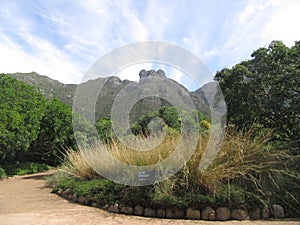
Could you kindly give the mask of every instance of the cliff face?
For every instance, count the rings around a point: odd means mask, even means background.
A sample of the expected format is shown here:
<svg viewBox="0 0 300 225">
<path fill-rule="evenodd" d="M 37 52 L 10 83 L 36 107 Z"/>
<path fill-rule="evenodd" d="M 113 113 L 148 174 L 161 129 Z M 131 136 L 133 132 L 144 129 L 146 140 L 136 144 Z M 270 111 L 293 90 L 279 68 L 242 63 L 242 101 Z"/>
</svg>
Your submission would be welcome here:
<svg viewBox="0 0 300 225">
<path fill-rule="evenodd" d="M 140 71 L 139 75 L 140 79 L 146 78 L 149 77 L 156 77 L 167 78 L 164 71 L 160 69 L 156 71 L 155 70 L 151 70 L 147 71 L 144 69 Z"/>
</svg>

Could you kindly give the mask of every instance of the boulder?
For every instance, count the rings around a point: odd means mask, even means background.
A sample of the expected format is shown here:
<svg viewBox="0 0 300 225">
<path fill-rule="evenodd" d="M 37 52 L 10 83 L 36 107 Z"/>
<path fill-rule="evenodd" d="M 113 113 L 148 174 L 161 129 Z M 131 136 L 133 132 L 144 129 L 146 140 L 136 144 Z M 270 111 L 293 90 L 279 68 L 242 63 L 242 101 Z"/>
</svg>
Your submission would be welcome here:
<svg viewBox="0 0 300 225">
<path fill-rule="evenodd" d="M 175 219 L 178 218 L 176 219 L 180 218 L 184 218 L 185 215 L 183 210 L 181 210 L 177 208 L 169 208 L 167 209 L 166 210 L 166 217 L 169 218 Z"/>
<path fill-rule="evenodd" d="M 115 213 L 119 213 L 119 208 L 117 204 L 113 205 L 110 205 L 107 210 L 110 212 Z"/>
<path fill-rule="evenodd" d="M 216 220 L 219 220 L 224 221 L 229 219 L 231 214 L 231 212 L 229 208 L 225 207 L 219 207 L 218 209 L 217 207 L 216 214 Z"/>
<path fill-rule="evenodd" d="M 216 216 L 215 208 L 214 210 L 212 207 L 208 206 L 204 208 L 201 213 L 201 218 L 204 220 L 215 220 Z"/>
<path fill-rule="evenodd" d="M 93 207 L 98 207 L 98 203 L 96 202 L 92 202 L 91 205 Z"/>
<path fill-rule="evenodd" d="M 154 209 L 150 208 L 145 208 L 144 211 L 144 216 L 151 217 L 155 217 L 156 216 L 155 211 Z"/>
<path fill-rule="evenodd" d="M 260 208 L 256 208 L 254 209 L 253 209 L 249 211 L 249 215 L 251 219 L 256 220 L 261 219 L 261 209 Z"/>
<path fill-rule="evenodd" d="M 231 212 L 231 216 L 233 219 L 240 220 L 246 220 L 250 219 L 248 212 L 248 210 L 246 209 L 240 208 L 242 209 L 233 209 Z"/>
<path fill-rule="evenodd" d="M 284 218 L 285 216 L 284 210 L 282 206 L 275 204 L 273 205 L 272 206 L 272 212 L 274 217 L 277 218 Z"/>
<path fill-rule="evenodd" d="M 200 219 L 201 217 L 201 215 L 200 210 L 194 209 L 190 207 L 187 209 L 186 216 L 186 218 L 191 219 Z"/>
<path fill-rule="evenodd" d="M 134 207 L 134 213 L 135 215 L 139 215 L 139 216 L 143 215 L 143 210 L 144 210 L 142 206 L 138 205 Z"/>
<path fill-rule="evenodd" d="M 166 217 L 166 213 L 165 209 L 159 208 L 157 211 L 157 217 L 162 218 Z"/>
<path fill-rule="evenodd" d="M 86 200 L 85 197 L 81 196 L 79 196 L 77 202 L 78 200 L 78 203 L 82 204 L 86 204 Z"/>
<path fill-rule="evenodd" d="M 133 208 L 128 206 L 123 206 L 121 209 L 121 213 L 131 215 L 129 214 L 133 214 Z"/>
<path fill-rule="evenodd" d="M 264 219 L 268 219 L 270 216 L 270 212 L 268 207 L 264 207 L 262 210 L 262 218 Z"/>
</svg>

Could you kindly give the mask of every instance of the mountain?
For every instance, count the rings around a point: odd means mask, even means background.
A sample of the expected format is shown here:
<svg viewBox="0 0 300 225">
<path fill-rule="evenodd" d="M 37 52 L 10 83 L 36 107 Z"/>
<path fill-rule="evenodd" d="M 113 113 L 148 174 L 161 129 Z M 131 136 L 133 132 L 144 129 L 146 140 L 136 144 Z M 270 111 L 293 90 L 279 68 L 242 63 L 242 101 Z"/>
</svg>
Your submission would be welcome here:
<svg viewBox="0 0 300 225">
<path fill-rule="evenodd" d="M 30 72 L 32 73 L 19 73 L 5 74 L 12 77 L 13 77 L 30 85 L 37 87 L 40 92 L 48 99 L 58 98 L 59 99 L 66 104 L 71 105 L 72 105 L 73 101 L 73 97 L 77 86 L 76 84 L 64 84 L 56 80 L 54 80 L 46 76 L 40 75 L 39 74 L 35 72 Z"/>
<path fill-rule="evenodd" d="M 82 109 L 75 109 L 78 111 L 85 109 L 91 101 L 95 94 L 99 89 L 99 87 L 103 85 L 101 92 L 98 97 L 96 105 L 95 116 L 97 118 L 105 117 L 109 118 L 111 113 L 111 107 L 118 93 L 125 87 L 130 84 L 133 86 L 139 83 L 127 80 L 122 80 L 118 77 L 112 76 L 113 77 L 99 78 L 94 80 L 90 80 L 80 85 L 85 90 L 84 97 L 81 102 L 86 102 L 86 105 L 80 107 Z M 6 74 L 31 85 L 37 87 L 40 92 L 48 99 L 58 98 L 59 99 L 66 104 L 73 106 L 73 100 L 78 84 L 64 84 L 56 80 L 50 79 L 49 77 L 40 75 L 34 72 L 29 73 L 20 73 Z M 201 89 L 199 89 L 193 92 L 189 92 L 186 88 L 174 81 L 166 77 L 165 73 L 162 69 L 157 71 L 151 70 L 149 71 L 143 70 L 139 73 L 140 77 L 140 80 L 151 77 L 157 77 L 167 79 L 177 85 L 179 85 L 189 94 L 197 109 L 207 115 L 211 114 L 209 108 L 205 95 Z M 150 111 L 157 110 L 163 106 L 171 104 L 163 99 L 156 97 L 147 97 L 137 102 L 131 110 L 130 117 L 131 122 L 136 121 L 141 116 Z M 178 94 L 183 95 L 183 92 Z"/>
</svg>

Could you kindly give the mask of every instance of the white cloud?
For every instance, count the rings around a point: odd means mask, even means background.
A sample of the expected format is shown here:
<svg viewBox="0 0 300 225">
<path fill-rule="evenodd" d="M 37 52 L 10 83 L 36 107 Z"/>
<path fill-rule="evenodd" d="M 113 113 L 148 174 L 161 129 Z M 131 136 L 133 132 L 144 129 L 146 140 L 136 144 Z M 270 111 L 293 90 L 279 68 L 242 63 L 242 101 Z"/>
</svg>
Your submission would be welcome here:
<svg viewBox="0 0 300 225">
<path fill-rule="evenodd" d="M 299 27 L 300 15 L 300 1 L 294 1 L 290 0 L 285 2 L 285 3 L 276 8 L 273 14 L 263 27 L 261 34 L 261 37 L 265 40 L 282 40 L 285 44 L 289 46 L 293 45 L 295 41 L 300 40 L 300 31 Z"/>
<path fill-rule="evenodd" d="M 239 22 L 242 24 L 244 24 L 250 21 L 255 15 L 258 11 L 263 9 L 263 7 L 262 3 L 258 3 L 258 2 L 253 1 L 249 4 L 247 5 L 242 13 L 240 13 L 239 18 Z"/>
<path fill-rule="evenodd" d="M 31 45 L 35 50 L 35 54 L 31 55 L 27 53 L 21 46 L 13 42 L 4 36 L 0 36 L 0 50 L 2 57 L 0 64 L 1 72 L 7 73 L 22 72 L 30 72 L 34 71 L 41 74 L 49 76 L 60 81 L 64 83 L 71 83 L 75 81 L 80 81 L 82 74 L 79 68 L 77 68 L 70 60 L 67 55 L 62 54 L 59 49 L 55 47 L 50 43 L 32 36 L 28 35 L 26 39 Z"/>
<path fill-rule="evenodd" d="M 300 21 L 300 2 L 291 0 L 283 2 L 278 0 L 272 1 L 248 1 L 244 8 L 238 16 L 238 20 L 232 20 L 231 25 L 232 31 L 230 35 L 226 37 L 224 46 L 220 50 L 219 55 L 221 59 L 219 63 L 219 67 L 229 67 L 241 61 L 242 60 L 249 59 L 252 52 L 259 48 L 268 45 L 273 40 L 282 40 L 286 45 L 291 45 L 298 39 L 300 39 L 300 30 L 298 29 L 298 21 Z"/>
<path fill-rule="evenodd" d="M 249 57 L 253 50 L 269 44 L 273 40 L 278 39 L 289 45 L 300 39 L 300 30 L 298 26 L 300 19 L 300 0 L 272 0 L 264 1 L 258 0 L 240 1 L 232 0 L 224 3 L 217 1 L 191 1 L 187 2 L 181 1 L 170 2 L 158 1 L 149 1 L 143 2 L 131 0 L 125 1 L 107 1 L 83 0 L 74 2 L 70 1 L 63 2 L 57 1 L 30 3 L 11 1 L 0 1 L 0 72 L 26 72 L 35 71 L 59 80 L 63 82 L 78 82 L 81 76 L 97 59 L 116 48 L 133 42 L 151 40 L 171 42 L 184 47 L 196 55 L 214 70 L 233 65 L 244 59 Z M 138 73 L 142 68 L 151 69 L 148 64 L 125 69 L 120 73 L 127 79 L 138 79 Z M 183 77 L 178 73 L 174 73 L 174 79 L 183 81 Z M 213 78 L 208 76 L 205 80 L 210 80 Z M 126 70 L 129 74 L 126 78 Z"/>
</svg>

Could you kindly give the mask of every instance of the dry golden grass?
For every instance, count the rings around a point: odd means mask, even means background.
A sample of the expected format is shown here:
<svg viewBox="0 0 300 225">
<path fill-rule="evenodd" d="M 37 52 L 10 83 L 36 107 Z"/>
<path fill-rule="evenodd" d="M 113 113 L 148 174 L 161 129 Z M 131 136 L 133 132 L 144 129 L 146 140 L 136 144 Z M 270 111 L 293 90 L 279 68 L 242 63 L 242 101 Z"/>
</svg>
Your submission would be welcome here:
<svg viewBox="0 0 300 225">
<path fill-rule="evenodd" d="M 209 139 L 209 135 L 200 135 L 197 147 L 191 159 L 182 169 L 178 174 L 172 177 L 170 184 L 175 185 L 176 183 L 189 189 L 196 186 L 200 186 L 204 187 L 211 192 L 215 192 L 221 183 L 226 183 L 235 178 L 241 178 L 249 180 L 259 188 L 260 186 L 259 181 L 255 175 L 263 173 L 284 173 L 285 171 L 282 162 L 291 160 L 291 157 L 285 151 L 272 149 L 268 142 L 271 136 L 271 132 L 258 134 L 255 134 L 255 130 L 251 130 L 247 132 L 239 132 L 233 129 L 228 129 L 218 154 L 211 164 L 203 171 L 199 171 L 199 164 L 207 145 Z M 94 160 L 93 165 L 107 164 L 105 168 L 109 171 L 109 162 L 104 162 L 103 152 L 108 150 L 109 154 L 118 160 L 124 163 L 137 166 L 145 166 L 154 164 L 163 160 L 173 153 L 180 137 L 171 135 L 167 135 L 163 142 L 153 150 L 149 151 L 138 151 L 130 149 L 119 142 L 114 141 L 109 145 L 99 145 L 91 146 L 90 149 L 82 148 L 77 152 L 71 150 L 67 151 L 64 170 L 73 175 L 85 179 L 90 179 L 99 176 L 84 159 L 88 158 Z"/>
<path fill-rule="evenodd" d="M 283 162 L 287 162 L 292 160 L 292 157 L 286 151 L 275 149 L 269 142 L 272 136 L 272 132 L 268 132 L 256 134 L 254 129 L 247 131 L 248 132 L 237 131 L 233 129 L 228 129 L 226 133 L 219 152 L 217 156 L 207 169 L 202 172 L 193 169 L 192 173 L 197 184 L 206 186 L 209 190 L 214 191 L 217 189 L 220 184 L 229 182 L 229 181 L 237 178 L 241 178 L 249 181 L 259 188 L 259 181 L 256 177 L 260 174 L 267 174 L 271 177 L 273 173 L 280 173 L 284 174 L 286 171 Z"/>
<path fill-rule="evenodd" d="M 99 174 L 95 172 L 91 166 L 89 165 L 84 156 L 82 151 L 77 151 L 70 149 L 66 151 L 65 156 L 65 161 L 60 169 L 61 170 L 69 174 L 79 178 L 82 179 L 90 179 L 94 178 L 99 177 Z"/>
<path fill-rule="evenodd" d="M 143 166 L 152 165 L 161 161 L 169 157 L 174 151 L 176 147 L 179 140 L 179 136 L 172 135 L 168 135 L 160 144 L 160 138 L 153 139 L 153 144 L 157 146 L 153 150 L 141 151 L 132 149 L 118 142 L 113 141 L 113 142 L 108 148 L 111 155 L 120 161 L 127 164 L 137 166 Z M 138 146 L 139 149 L 144 147 Z"/>
</svg>

